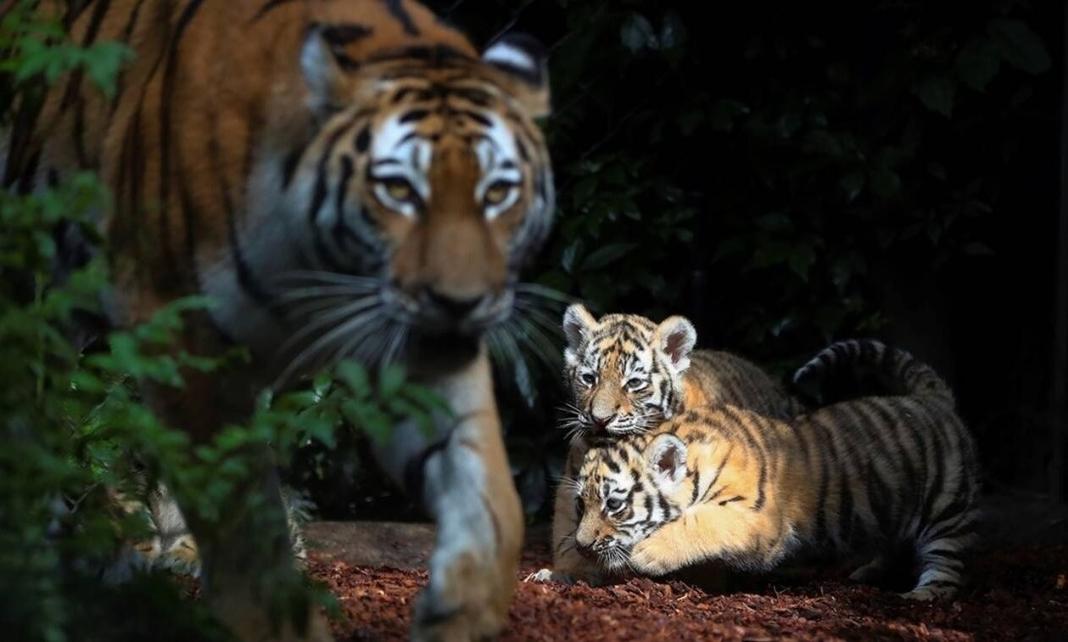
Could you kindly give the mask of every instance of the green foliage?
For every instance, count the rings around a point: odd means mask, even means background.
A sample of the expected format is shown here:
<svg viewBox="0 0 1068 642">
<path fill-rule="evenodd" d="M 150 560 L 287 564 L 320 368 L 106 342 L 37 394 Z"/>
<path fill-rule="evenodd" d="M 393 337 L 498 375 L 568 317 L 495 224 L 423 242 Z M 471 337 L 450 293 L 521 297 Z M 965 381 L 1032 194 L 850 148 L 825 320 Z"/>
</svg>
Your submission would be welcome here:
<svg viewBox="0 0 1068 642">
<path fill-rule="evenodd" d="M 107 288 L 107 271 L 102 257 L 57 281 L 55 232 L 61 226 L 76 227 L 106 255 L 106 246 L 95 232 L 95 216 L 107 209 L 107 193 L 93 175 L 79 174 L 59 182 L 54 188 L 22 196 L 0 190 L 0 368 L 0 525 L 0 571 L 5 597 L 0 602 L 0 623 L 6 639 L 60 641 L 64 640 L 225 639 L 198 602 L 183 599 L 180 587 L 161 574 L 137 574 L 129 585 L 103 584 L 100 578 L 127 545 L 149 534 L 144 516 L 121 509 L 117 497 L 140 497 L 163 477 L 189 519 L 219 533 L 262 512 L 263 498 L 253 491 L 263 469 L 262 450 L 269 445 L 286 462 L 297 449 L 315 444 L 329 451 L 339 433 L 352 428 L 381 440 L 401 418 L 413 418 L 425 425 L 448 409 L 434 394 L 409 382 L 399 367 L 370 374 L 355 363 L 344 363 L 303 388 L 277 395 L 263 394 L 247 422 L 226 427 L 206 443 L 192 444 L 187 434 L 163 423 L 142 399 L 145 385 L 164 390 L 182 388 L 190 373 L 214 373 L 222 377 L 248 360 L 241 351 L 220 355 L 193 355 L 173 348 L 188 315 L 203 313 L 212 303 L 198 296 L 175 301 L 142 325 L 113 331 L 87 351 L 83 321 L 101 313 L 101 294 Z M 85 73 L 105 92 L 113 90 L 116 70 L 129 54 L 116 43 L 99 43 L 86 50 L 71 43 L 57 26 L 40 22 L 23 2 L 0 22 L 0 47 L 10 53 L 0 65 L 4 86 L 15 91 L 2 106 L 5 123 L 18 100 L 34 100 L 44 83 L 55 82 L 68 73 Z M 281 578 L 261 578 L 278 617 L 301 616 L 309 600 L 326 600 L 325 591 Z"/>
</svg>

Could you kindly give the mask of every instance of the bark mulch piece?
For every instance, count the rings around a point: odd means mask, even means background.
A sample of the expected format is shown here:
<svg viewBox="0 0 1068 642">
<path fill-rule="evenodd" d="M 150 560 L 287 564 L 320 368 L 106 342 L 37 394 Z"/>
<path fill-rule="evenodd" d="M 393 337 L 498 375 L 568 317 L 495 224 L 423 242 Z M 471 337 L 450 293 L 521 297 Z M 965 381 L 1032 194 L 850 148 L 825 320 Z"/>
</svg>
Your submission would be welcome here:
<svg viewBox="0 0 1068 642">
<path fill-rule="evenodd" d="M 783 584 L 756 582 L 750 592 L 715 594 L 681 581 L 661 582 L 638 578 L 603 588 L 575 585 L 519 583 L 503 640 L 744 640 L 752 642 L 763 640 L 1068 640 L 1068 546 L 1050 546 L 984 554 L 968 563 L 973 583 L 956 600 L 921 604 L 901 600 L 896 594 L 838 579 L 817 578 Z M 412 602 L 427 579 L 426 571 L 360 566 L 313 552 L 309 561 L 310 573 L 329 587 L 337 597 L 344 617 L 333 624 L 338 640 L 406 640 Z M 524 554 L 520 577 L 548 564 L 545 547 L 536 547 Z"/>
</svg>

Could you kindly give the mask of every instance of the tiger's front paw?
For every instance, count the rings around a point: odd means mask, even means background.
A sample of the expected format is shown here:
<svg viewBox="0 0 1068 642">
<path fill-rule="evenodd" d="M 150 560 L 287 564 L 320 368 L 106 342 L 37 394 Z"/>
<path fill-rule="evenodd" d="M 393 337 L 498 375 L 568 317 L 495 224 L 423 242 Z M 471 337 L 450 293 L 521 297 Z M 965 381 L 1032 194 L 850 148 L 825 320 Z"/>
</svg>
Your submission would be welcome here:
<svg viewBox="0 0 1068 642">
<path fill-rule="evenodd" d="M 464 642 L 489 638 L 500 632 L 506 622 L 511 588 L 503 585 L 499 570 L 493 562 L 468 552 L 457 556 L 440 574 L 431 573 L 430 582 L 420 595 L 415 605 L 411 638 L 418 641 Z"/>
<path fill-rule="evenodd" d="M 677 569 L 658 547 L 649 544 L 649 540 L 645 540 L 635 545 L 629 557 L 629 565 L 637 574 L 651 576 L 660 576 Z"/>
</svg>

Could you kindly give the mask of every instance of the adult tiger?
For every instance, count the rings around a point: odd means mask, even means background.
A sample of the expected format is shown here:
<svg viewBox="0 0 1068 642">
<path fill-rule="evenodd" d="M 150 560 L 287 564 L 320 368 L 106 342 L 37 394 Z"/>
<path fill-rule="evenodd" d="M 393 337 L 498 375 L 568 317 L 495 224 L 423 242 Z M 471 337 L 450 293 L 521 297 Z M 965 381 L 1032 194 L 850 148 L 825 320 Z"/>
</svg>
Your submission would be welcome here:
<svg viewBox="0 0 1068 642">
<path fill-rule="evenodd" d="M 415 608 L 415 637 L 469 639 L 494 633 L 503 625 L 514 586 L 523 521 L 503 448 L 482 333 L 511 313 L 517 269 L 542 241 L 550 225 L 553 197 L 548 152 L 533 119 L 548 112 L 547 78 L 541 49 L 522 37 L 503 38 L 479 57 L 467 39 L 409 0 L 95 0 L 65 14 L 66 3 L 45 1 L 42 9 L 63 17 L 76 41 L 125 40 L 137 58 L 121 76 L 114 100 L 93 91 L 79 72 L 54 87 L 31 126 L 18 129 L 7 166 L 5 184 L 27 191 L 79 169 L 98 170 L 113 194 L 113 206 L 100 217 L 114 275 L 114 317 L 119 324 L 145 320 L 166 303 L 191 292 L 209 294 L 216 306 L 184 332 L 182 347 L 202 353 L 236 342 L 250 346 L 253 365 L 223 381 L 190 372 L 183 393 L 153 392 L 153 403 L 168 420 L 201 440 L 249 412 L 256 390 L 338 356 L 403 358 L 413 374 L 448 398 L 458 418 L 428 437 L 411 425 L 399 425 L 379 454 L 384 467 L 397 478 L 409 480 L 438 522 L 438 543 L 431 560 L 429 584 Z M 248 539 L 259 536 L 247 515 L 224 534 L 191 522 L 204 559 L 207 593 L 220 618 L 247 641 L 271 638 L 269 612 L 257 595 L 256 578 L 292 575 L 278 485 L 265 456 L 263 477 L 277 536 L 270 559 L 248 557 Z M 317 619 L 311 636 L 330 637 Z M 312 279 L 314 287 L 291 277 L 296 273 Z"/>
</svg>

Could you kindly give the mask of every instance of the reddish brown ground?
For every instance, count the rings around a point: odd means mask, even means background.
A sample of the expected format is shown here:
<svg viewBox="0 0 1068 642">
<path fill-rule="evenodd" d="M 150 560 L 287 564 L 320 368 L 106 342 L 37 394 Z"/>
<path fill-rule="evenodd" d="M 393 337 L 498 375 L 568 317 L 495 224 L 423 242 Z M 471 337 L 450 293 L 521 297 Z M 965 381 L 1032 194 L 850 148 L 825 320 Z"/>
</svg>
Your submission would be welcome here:
<svg viewBox="0 0 1068 642">
<path fill-rule="evenodd" d="M 777 640 L 782 639 L 925 640 L 1068 640 L 1068 546 L 1056 546 L 985 555 L 970 562 L 971 585 L 957 600 L 932 604 L 909 603 L 889 592 L 825 578 L 779 584 L 758 584 L 747 592 L 714 595 L 684 582 L 656 582 L 640 578 L 606 588 L 520 583 L 503 640 Z M 427 578 L 424 571 L 358 566 L 313 552 L 310 567 L 313 575 L 330 586 L 339 601 L 344 618 L 334 624 L 338 640 L 405 640 L 412 600 Z M 547 564 L 545 549 L 535 549 L 524 555 L 521 577 Z"/>
</svg>

